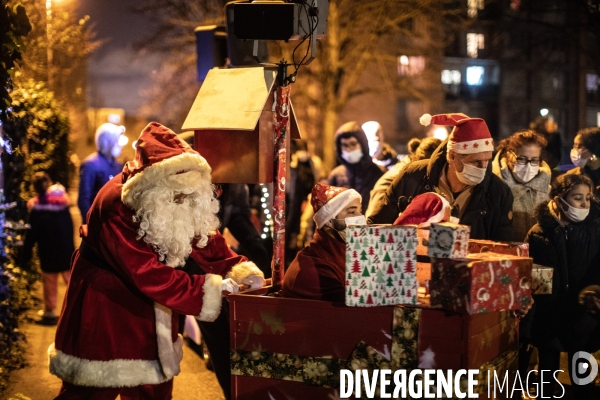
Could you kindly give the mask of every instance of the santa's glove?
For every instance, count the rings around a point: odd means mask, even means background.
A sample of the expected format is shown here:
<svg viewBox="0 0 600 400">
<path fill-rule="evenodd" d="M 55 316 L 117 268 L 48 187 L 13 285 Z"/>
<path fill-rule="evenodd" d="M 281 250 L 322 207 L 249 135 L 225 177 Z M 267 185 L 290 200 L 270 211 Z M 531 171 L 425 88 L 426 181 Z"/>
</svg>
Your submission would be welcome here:
<svg viewBox="0 0 600 400">
<path fill-rule="evenodd" d="M 256 275 L 250 275 L 242 280 L 242 284 L 250 286 L 253 289 L 262 288 L 265 284 L 265 280 L 262 276 Z"/>
<path fill-rule="evenodd" d="M 224 291 L 232 293 L 234 293 L 239 291 L 239 286 L 233 279 L 230 278 L 222 280 L 221 289 L 222 293 Z"/>
</svg>

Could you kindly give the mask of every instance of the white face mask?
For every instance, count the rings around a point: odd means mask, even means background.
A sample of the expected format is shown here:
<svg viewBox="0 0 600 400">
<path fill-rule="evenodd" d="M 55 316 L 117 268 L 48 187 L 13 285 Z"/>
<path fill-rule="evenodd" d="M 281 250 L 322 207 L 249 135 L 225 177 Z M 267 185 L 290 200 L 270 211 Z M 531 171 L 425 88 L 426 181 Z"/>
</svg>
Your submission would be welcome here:
<svg viewBox="0 0 600 400">
<path fill-rule="evenodd" d="M 571 149 L 570 156 L 572 163 L 578 167 L 583 168 L 584 168 L 587 162 L 590 158 L 591 157 L 583 158 L 581 156 L 582 152 L 580 150 L 576 149 Z"/>
<path fill-rule="evenodd" d="M 355 164 L 359 162 L 362 159 L 363 155 L 362 149 L 360 147 L 355 150 L 349 152 L 343 151 L 342 150 L 341 156 L 345 161 L 351 164 Z"/>
<path fill-rule="evenodd" d="M 337 229 L 334 223 L 333 228 L 337 231 L 338 235 L 342 238 L 342 240 L 346 241 L 346 228 L 350 225 L 366 225 L 366 219 L 364 215 L 358 215 L 360 216 L 349 217 L 344 219 L 345 225 L 343 229 Z M 341 221 L 341 219 L 335 219 L 335 221 Z"/>
<path fill-rule="evenodd" d="M 304 162 L 308 160 L 309 158 L 308 152 L 303 150 L 300 150 L 296 152 L 296 155 L 298 159 L 300 162 Z"/>
<path fill-rule="evenodd" d="M 115 145 L 111 150 L 111 155 L 116 158 L 120 156 L 122 152 L 122 146 L 118 145 Z"/>
<path fill-rule="evenodd" d="M 346 226 L 353 225 L 366 225 L 366 219 L 364 215 L 360 215 L 358 216 L 357 216 L 345 218 L 345 222 Z"/>
<path fill-rule="evenodd" d="M 524 165 L 520 164 L 515 164 L 513 172 L 516 180 L 521 183 L 526 183 L 532 180 L 538 174 L 539 170 L 539 165 L 533 166 L 529 163 Z"/>
<path fill-rule="evenodd" d="M 574 207 L 569 204 L 562 198 L 558 199 L 568 208 L 565 209 L 561 204 L 560 207 L 566 217 L 570 220 L 574 222 L 579 222 L 584 220 L 588 216 L 589 212 L 589 208 L 582 209 Z"/>
<path fill-rule="evenodd" d="M 463 164 L 463 171 L 461 172 L 456 171 L 457 177 L 463 184 L 472 186 L 476 185 L 480 183 L 484 180 L 487 168 L 481 168 L 473 166 L 469 164 Z"/>
</svg>

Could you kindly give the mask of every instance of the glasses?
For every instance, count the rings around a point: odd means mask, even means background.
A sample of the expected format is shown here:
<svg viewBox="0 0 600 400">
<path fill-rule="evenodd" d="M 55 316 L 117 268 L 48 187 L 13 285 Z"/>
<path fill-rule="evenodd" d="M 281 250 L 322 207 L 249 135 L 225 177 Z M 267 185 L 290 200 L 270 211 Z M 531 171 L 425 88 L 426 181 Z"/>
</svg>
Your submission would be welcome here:
<svg viewBox="0 0 600 400">
<path fill-rule="evenodd" d="M 512 151 L 511 152 L 516 158 L 516 163 L 521 165 L 525 165 L 528 163 L 533 166 L 539 166 L 542 160 L 539 158 L 534 158 L 530 160 L 526 158 L 528 157 L 522 156 L 517 156 L 517 154 Z"/>
</svg>

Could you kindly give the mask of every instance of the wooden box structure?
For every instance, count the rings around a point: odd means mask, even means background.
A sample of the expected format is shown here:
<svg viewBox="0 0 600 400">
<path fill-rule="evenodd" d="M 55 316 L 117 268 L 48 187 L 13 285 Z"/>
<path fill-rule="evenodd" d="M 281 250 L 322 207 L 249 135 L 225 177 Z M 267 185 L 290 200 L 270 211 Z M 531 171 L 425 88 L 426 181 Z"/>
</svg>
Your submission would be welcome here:
<svg viewBox="0 0 600 400">
<path fill-rule="evenodd" d="M 182 127 L 184 131 L 193 130 L 195 134 L 194 143 L 195 148 L 208 162 L 212 168 L 212 182 L 217 183 L 273 183 L 274 154 L 273 103 L 276 86 L 277 68 L 260 66 L 248 68 L 214 69 L 210 70 L 198 94 Z M 290 139 L 300 139 L 300 132 L 290 100 Z"/>
<path fill-rule="evenodd" d="M 376 368 L 430 368 L 449 369 L 480 368 L 481 375 L 503 354 L 512 354 L 511 362 L 503 362 L 501 367 L 514 371 L 518 344 L 518 333 L 515 319 L 509 312 L 472 315 L 450 313 L 429 308 L 425 303 L 418 306 L 387 306 L 368 308 L 346 307 L 341 303 L 262 296 L 249 293 L 229 294 L 230 312 L 231 380 L 232 398 L 239 400 L 270 399 L 277 400 L 300 399 L 330 399 L 339 396 L 339 369 L 352 369 L 355 353 L 362 343 L 379 353 L 385 359 Z M 488 381 L 480 375 L 482 385 Z M 259 293 L 268 292 L 264 287 Z"/>
</svg>

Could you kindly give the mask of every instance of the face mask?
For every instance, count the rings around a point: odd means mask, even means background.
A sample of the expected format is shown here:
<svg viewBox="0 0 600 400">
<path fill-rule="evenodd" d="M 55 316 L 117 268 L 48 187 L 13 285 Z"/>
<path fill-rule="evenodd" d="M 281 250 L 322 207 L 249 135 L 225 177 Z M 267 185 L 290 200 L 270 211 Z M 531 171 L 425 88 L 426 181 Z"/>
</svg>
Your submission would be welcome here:
<svg viewBox="0 0 600 400">
<path fill-rule="evenodd" d="M 538 174 L 539 170 L 539 166 L 533 166 L 529 163 L 524 165 L 520 164 L 515 164 L 513 172 L 515 177 L 518 182 L 522 183 L 526 183 L 530 181 Z"/>
<path fill-rule="evenodd" d="M 574 207 L 569 204 L 562 198 L 558 199 L 568 208 L 565 209 L 561 204 L 560 208 L 568 219 L 574 222 L 578 222 L 582 221 L 587 217 L 589 213 L 589 209 L 583 209 Z"/>
<path fill-rule="evenodd" d="M 472 186 L 476 185 L 480 183 L 484 180 L 486 172 L 486 168 L 481 168 L 473 166 L 469 164 L 463 164 L 463 171 L 461 172 L 456 171 L 457 177 L 463 184 Z"/>
<path fill-rule="evenodd" d="M 359 162 L 362 159 L 363 155 L 362 150 L 359 148 L 350 152 L 342 151 L 341 157 L 347 162 L 351 164 L 355 164 Z"/>
<path fill-rule="evenodd" d="M 306 151 L 301 150 L 296 152 L 297 157 L 300 162 L 306 162 L 309 158 L 308 152 Z"/>
<path fill-rule="evenodd" d="M 346 230 L 347 226 L 352 225 L 366 225 L 366 219 L 363 214 L 358 216 L 350 217 L 344 219 L 344 225 L 341 229 L 339 225 L 336 227 L 337 224 L 335 222 L 333 225 L 334 230 L 336 231 L 343 241 L 346 241 Z M 334 219 L 334 221 L 341 221 L 341 219 Z"/>
<path fill-rule="evenodd" d="M 116 146 L 114 146 L 111 150 L 111 155 L 116 158 L 120 156 L 122 152 L 122 147 L 118 145 Z"/>
<path fill-rule="evenodd" d="M 366 219 L 364 215 L 360 215 L 358 216 L 357 216 L 345 218 L 345 222 L 346 226 L 353 225 L 366 225 Z"/>
<path fill-rule="evenodd" d="M 587 162 L 590 158 L 582 158 L 581 156 L 582 152 L 580 150 L 576 149 L 572 149 L 570 153 L 570 157 L 573 164 L 583 169 Z"/>
</svg>

